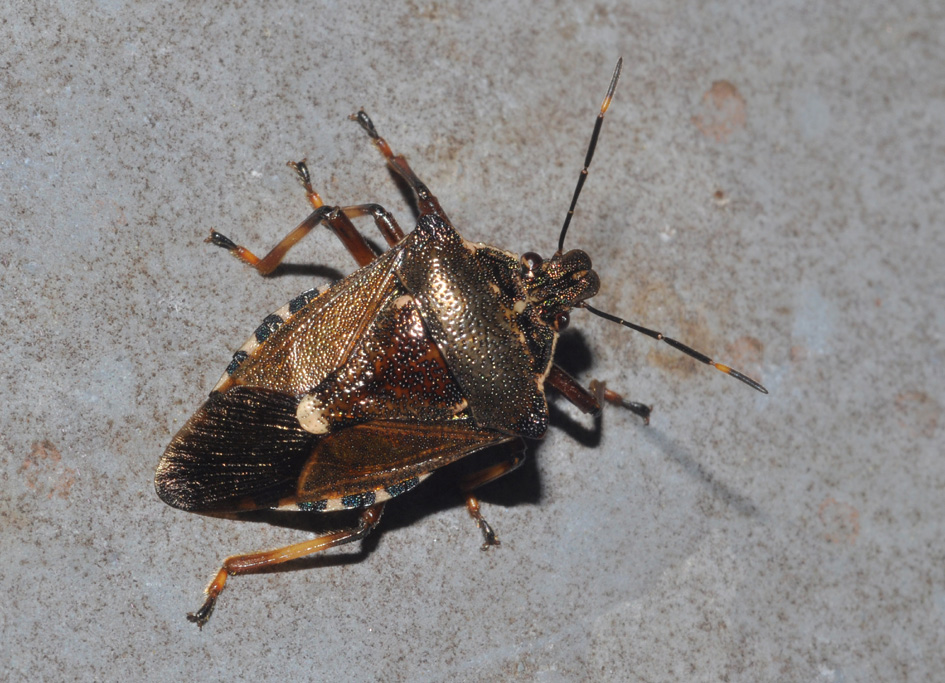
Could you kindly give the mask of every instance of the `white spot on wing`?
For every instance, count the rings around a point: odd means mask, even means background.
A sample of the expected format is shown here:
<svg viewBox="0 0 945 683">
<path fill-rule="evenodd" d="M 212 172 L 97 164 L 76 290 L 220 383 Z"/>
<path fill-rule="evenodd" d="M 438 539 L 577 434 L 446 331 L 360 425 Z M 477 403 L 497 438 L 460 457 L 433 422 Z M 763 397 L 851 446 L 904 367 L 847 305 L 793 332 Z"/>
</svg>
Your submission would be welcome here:
<svg viewBox="0 0 945 683">
<path fill-rule="evenodd" d="M 297 418 L 302 428 L 311 433 L 318 435 L 324 434 L 329 431 L 329 424 L 322 410 L 323 405 L 319 399 L 309 394 L 303 397 L 298 406 L 296 413 Z"/>
</svg>

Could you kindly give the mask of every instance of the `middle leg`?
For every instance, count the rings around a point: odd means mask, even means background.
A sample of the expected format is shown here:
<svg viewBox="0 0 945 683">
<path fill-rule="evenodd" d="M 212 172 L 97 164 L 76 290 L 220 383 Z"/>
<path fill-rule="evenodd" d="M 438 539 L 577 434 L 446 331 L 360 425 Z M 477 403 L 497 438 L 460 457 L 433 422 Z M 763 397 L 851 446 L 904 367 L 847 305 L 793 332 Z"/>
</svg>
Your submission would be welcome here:
<svg viewBox="0 0 945 683">
<path fill-rule="evenodd" d="M 467 511 L 476 523 L 483 536 L 484 542 L 481 548 L 485 550 L 501 544 L 494 530 L 481 514 L 479 501 L 472 491 L 501 477 L 517 469 L 524 461 L 524 453 L 525 445 L 521 438 L 515 438 L 498 446 L 503 456 L 501 460 L 463 478 L 461 488 L 465 495 Z"/>
<path fill-rule="evenodd" d="M 244 246 L 238 245 L 227 237 L 213 230 L 206 241 L 226 249 L 237 258 L 253 267 L 263 275 L 271 274 L 282 261 L 290 249 L 318 225 L 325 222 L 340 239 L 361 268 L 370 263 L 376 258 L 375 252 L 340 208 L 322 205 L 304 220 L 261 259 Z"/>
<path fill-rule="evenodd" d="M 376 225 L 381 232 L 389 246 L 393 246 L 404 238 L 404 233 L 392 215 L 381 206 L 373 203 L 343 207 L 340 211 L 350 218 L 368 215 L 372 216 Z M 287 165 L 293 169 L 306 192 L 307 197 L 315 209 L 322 207 L 323 203 L 319 195 L 314 190 L 311 183 L 311 177 L 305 159 L 297 162 L 290 161 Z"/>
</svg>

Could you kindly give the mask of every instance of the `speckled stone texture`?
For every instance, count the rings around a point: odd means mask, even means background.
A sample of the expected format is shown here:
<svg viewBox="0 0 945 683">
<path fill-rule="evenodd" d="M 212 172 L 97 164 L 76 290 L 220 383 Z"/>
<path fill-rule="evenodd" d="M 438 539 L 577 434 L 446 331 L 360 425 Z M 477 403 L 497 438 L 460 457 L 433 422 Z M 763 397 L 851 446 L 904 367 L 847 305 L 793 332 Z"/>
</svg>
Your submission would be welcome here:
<svg viewBox="0 0 945 683">
<path fill-rule="evenodd" d="M 0 680 L 925 681 L 940 677 L 945 641 L 944 308 L 945 13 L 939 0 L 748 3 L 597 2 L 593 3 L 166 3 L 102 1 L 8 6 L 0 31 L 0 305 L 6 342 L 0 355 L 0 594 Z M 297 542 L 341 522 L 315 514 L 240 522 L 173 511 L 156 497 L 151 480 L 160 455 L 260 320 L 301 292 L 351 272 L 354 262 L 327 230 L 306 237 L 277 276 L 265 279 L 203 241 L 212 227 L 263 253 L 308 214 L 306 199 L 285 161 L 307 158 L 316 190 L 331 204 L 381 203 L 411 226 L 413 212 L 351 114 L 363 105 L 383 134 L 433 189 L 464 237 L 511 250 L 551 254 L 613 64 L 621 54 L 626 64 L 568 240 L 591 255 L 602 282 L 595 306 L 667 333 L 762 380 L 772 393 L 766 397 L 651 340 L 576 310 L 560 359 L 584 383 L 596 378 L 655 409 L 648 428 L 629 412 L 608 409 L 598 425 L 561 400 L 553 401 L 551 429 L 520 470 L 483 492 L 483 510 L 503 541 L 487 554 L 448 472 L 390 503 L 377 532 L 364 541 L 265 575 L 233 578 L 211 622 L 201 632 L 184 620 L 225 555 Z M 368 219 L 364 234 L 384 243 Z"/>
</svg>

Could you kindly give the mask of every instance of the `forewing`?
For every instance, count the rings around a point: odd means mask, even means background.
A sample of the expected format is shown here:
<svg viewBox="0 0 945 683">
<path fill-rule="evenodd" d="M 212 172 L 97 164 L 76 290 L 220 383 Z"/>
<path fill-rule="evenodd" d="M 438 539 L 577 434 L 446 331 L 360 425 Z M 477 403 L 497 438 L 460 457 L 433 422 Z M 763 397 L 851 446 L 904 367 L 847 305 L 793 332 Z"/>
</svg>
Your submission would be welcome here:
<svg viewBox="0 0 945 683">
<path fill-rule="evenodd" d="M 432 471 L 482 449 L 517 438 L 475 426 L 471 419 L 430 423 L 407 421 L 374 421 L 346 428 L 324 438 L 316 444 L 298 482 L 298 502 L 323 500 L 383 488 Z"/>
<path fill-rule="evenodd" d="M 400 248 L 395 248 L 306 303 L 296 312 L 286 309 L 288 315 L 281 310 L 268 317 L 269 325 L 263 324 L 241 349 L 243 359 L 229 370 L 229 378 L 216 386 L 224 390 L 235 384 L 263 387 L 289 394 L 301 394 L 315 386 L 345 361 L 381 309 L 404 290 L 393 273 L 393 266 L 402 255 Z"/>
</svg>

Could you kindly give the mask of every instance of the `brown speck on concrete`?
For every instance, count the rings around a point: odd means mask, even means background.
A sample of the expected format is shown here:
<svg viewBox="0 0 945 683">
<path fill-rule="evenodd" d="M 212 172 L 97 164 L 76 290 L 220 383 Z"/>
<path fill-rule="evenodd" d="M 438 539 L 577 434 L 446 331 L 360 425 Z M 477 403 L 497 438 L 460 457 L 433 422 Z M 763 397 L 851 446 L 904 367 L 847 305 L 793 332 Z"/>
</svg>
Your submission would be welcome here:
<svg viewBox="0 0 945 683">
<path fill-rule="evenodd" d="M 733 84 L 724 80 L 714 82 L 709 90 L 703 95 L 701 111 L 692 117 L 692 121 L 703 135 L 718 142 L 726 142 L 735 131 L 744 127 L 746 122 L 746 101 Z"/>
<path fill-rule="evenodd" d="M 38 494 L 51 498 L 55 496 L 63 499 L 67 498 L 76 478 L 76 471 L 70 468 L 61 466 L 61 453 L 50 440 L 34 441 L 30 454 L 24 459 L 18 471 L 23 476 L 26 486 Z"/>
<path fill-rule="evenodd" d="M 936 432 L 940 416 L 942 412 L 942 406 L 932 397 L 922 391 L 907 391 L 897 395 L 895 399 L 895 405 L 899 414 L 898 419 L 899 424 L 913 436 L 932 437 Z"/>
<path fill-rule="evenodd" d="M 819 506 L 818 515 L 824 527 L 824 538 L 831 543 L 845 543 L 853 545 L 858 537 L 860 529 L 859 512 L 855 507 L 849 504 L 840 502 L 829 496 Z"/>
<path fill-rule="evenodd" d="M 647 320 L 649 324 L 667 335 L 699 350 L 713 348 L 712 336 L 704 316 L 694 313 L 685 306 L 673 288 L 665 283 L 658 282 L 644 288 L 634 298 L 633 309 L 637 320 Z M 691 358 L 665 344 L 657 343 L 647 353 L 647 361 L 680 377 L 689 377 L 700 372 L 699 363 Z M 670 329 L 658 321 L 665 321 L 673 325 Z"/>
<path fill-rule="evenodd" d="M 728 205 L 731 201 L 729 196 L 721 189 L 717 189 L 713 194 L 713 201 L 719 208 L 724 207 Z"/>
</svg>

